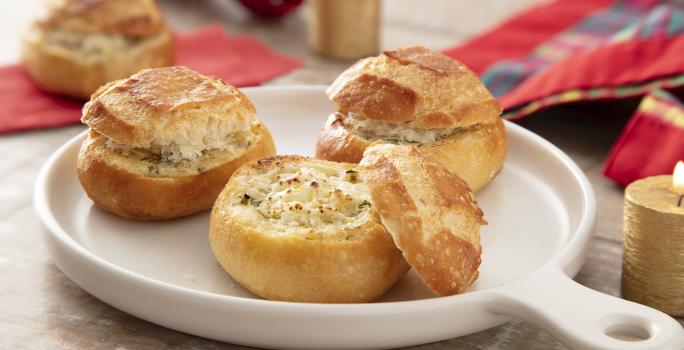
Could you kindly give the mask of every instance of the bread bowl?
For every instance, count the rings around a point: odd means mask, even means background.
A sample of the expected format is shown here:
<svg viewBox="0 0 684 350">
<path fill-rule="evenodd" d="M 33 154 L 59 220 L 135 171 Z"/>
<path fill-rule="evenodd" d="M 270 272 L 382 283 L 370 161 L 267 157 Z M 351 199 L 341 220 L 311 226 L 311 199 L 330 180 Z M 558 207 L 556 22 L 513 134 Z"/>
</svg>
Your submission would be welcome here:
<svg viewBox="0 0 684 350">
<path fill-rule="evenodd" d="M 424 47 L 415 46 L 385 52 L 378 56 L 361 60 L 341 74 L 327 90 L 328 97 L 336 104 L 337 111 L 329 116 L 317 139 L 316 156 L 322 159 L 345 162 L 360 162 L 365 149 L 375 142 L 413 145 L 430 154 L 466 181 L 474 192 L 486 186 L 496 176 L 503 166 L 507 150 L 507 138 L 505 128 L 500 117 L 501 107 L 472 71 L 458 61 Z"/>
<path fill-rule="evenodd" d="M 234 170 L 247 161 L 275 154 L 275 147 L 267 127 L 256 119 L 255 110 L 248 98 L 237 89 L 219 79 L 201 75 L 182 66 L 142 70 L 126 79 L 111 82 L 99 89 L 84 107 L 81 121 L 91 128 L 81 147 L 77 164 L 77 173 L 83 188 L 96 205 L 105 210 L 123 217 L 142 220 L 155 220 L 175 218 L 210 208 Z"/>
<path fill-rule="evenodd" d="M 237 170 L 217 199 L 212 210 L 209 233 L 210 246 L 220 265 L 241 285 L 255 294 L 268 299 L 303 302 L 344 303 L 368 302 L 377 299 L 408 270 L 407 262 L 416 268 L 431 288 L 440 295 L 460 293 L 476 279 L 480 258 L 479 225 L 483 223 L 482 214 L 466 184 L 439 163 L 409 146 L 380 145 L 369 148 L 369 158 L 360 164 L 340 163 L 297 156 L 270 157 L 246 164 Z M 414 199 L 423 200 L 424 196 L 436 196 L 427 205 L 430 209 L 416 211 Z M 412 225 L 408 230 L 398 217 L 403 210 Z M 420 172 L 424 167 L 430 171 L 411 180 L 406 172 Z M 445 220 L 433 220 L 430 215 L 444 215 Z"/>
<path fill-rule="evenodd" d="M 86 100 L 101 86 L 110 81 L 124 78 L 144 68 L 172 66 L 175 54 L 172 35 L 163 18 L 159 9 L 153 0 L 48 0 L 42 12 L 23 35 L 22 46 L 22 60 L 27 72 L 38 87 L 50 92 Z"/>
</svg>

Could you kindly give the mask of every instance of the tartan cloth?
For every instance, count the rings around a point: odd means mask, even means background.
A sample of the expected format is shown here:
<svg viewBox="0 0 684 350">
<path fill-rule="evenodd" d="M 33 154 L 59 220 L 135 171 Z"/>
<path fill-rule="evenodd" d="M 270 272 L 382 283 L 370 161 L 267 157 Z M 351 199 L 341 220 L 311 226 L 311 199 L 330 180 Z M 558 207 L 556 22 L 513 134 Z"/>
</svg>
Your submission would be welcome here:
<svg viewBox="0 0 684 350">
<path fill-rule="evenodd" d="M 591 14 L 580 22 L 574 27 L 543 43 L 526 56 L 518 59 L 504 61 L 496 64 L 483 73 L 481 78 L 493 94 L 499 97 L 510 91 L 516 86 L 544 69 L 573 55 L 592 48 L 608 44 L 612 41 L 614 35 L 634 26 L 640 21 L 644 9 L 618 4 L 610 9 Z"/>
<path fill-rule="evenodd" d="M 657 174 L 671 174 L 677 161 L 684 159 L 684 105 L 672 95 L 662 90 L 658 90 L 645 97 L 612 148 L 605 163 L 603 171 L 604 175 L 622 185 L 626 185 L 637 179 Z"/>
<path fill-rule="evenodd" d="M 595 1 L 581 0 L 558 0 L 529 11 L 460 47 L 444 50 L 445 54 L 460 59 L 480 73 L 485 84 L 500 100 L 505 110 L 504 116 L 509 119 L 518 119 L 550 106 L 577 101 L 620 98 L 642 95 L 659 88 L 669 88 L 684 85 L 684 61 L 681 57 L 684 52 L 684 10 L 674 5 L 652 0 Z M 491 54 L 497 51 L 519 51 L 517 57 L 510 57 L 505 52 Z M 532 32 L 545 32 L 544 36 L 537 34 L 531 39 L 525 37 Z M 503 36 L 508 42 L 502 46 L 500 40 L 491 40 Z"/>
<path fill-rule="evenodd" d="M 530 9 L 460 46 L 444 50 L 444 53 L 460 60 L 480 74 L 484 83 L 500 101 L 504 109 L 504 117 L 510 120 L 520 119 L 545 108 L 574 102 L 616 99 L 647 95 L 612 150 L 605 164 L 605 175 L 624 185 L 636 179 L 646 176 L 671 173 L 676 161 L 684 158 L 684 133 L 682 123 L 682 105 L 672 96 L 661 90 L 684 87 L 684 9 L 674 4 L 655 0 L 556 0 Z"/>
</svg>

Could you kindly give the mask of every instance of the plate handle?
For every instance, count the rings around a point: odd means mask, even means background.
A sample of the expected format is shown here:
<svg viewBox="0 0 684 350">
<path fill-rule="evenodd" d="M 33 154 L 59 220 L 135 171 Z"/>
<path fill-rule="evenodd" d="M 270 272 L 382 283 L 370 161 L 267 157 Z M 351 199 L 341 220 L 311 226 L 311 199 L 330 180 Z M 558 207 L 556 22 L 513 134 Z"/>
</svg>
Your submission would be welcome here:
<svg viewBox="0 0 684 350">
<path fill-rule="evenodd" d="M 567 276 L 559 267 L 547 266 L 520 280 L 497 288 L 491 291 L 496 294 L 490 305 L 491 310 L 497 313 L 522 319 L 533 323 L 557 337 L 568 346 L 574 349 L 628 349 L 679 350 L 684 349 L 684 328 L 673 318 L 652 308 L 595 291 L 576 282 Z"/>
</svg>

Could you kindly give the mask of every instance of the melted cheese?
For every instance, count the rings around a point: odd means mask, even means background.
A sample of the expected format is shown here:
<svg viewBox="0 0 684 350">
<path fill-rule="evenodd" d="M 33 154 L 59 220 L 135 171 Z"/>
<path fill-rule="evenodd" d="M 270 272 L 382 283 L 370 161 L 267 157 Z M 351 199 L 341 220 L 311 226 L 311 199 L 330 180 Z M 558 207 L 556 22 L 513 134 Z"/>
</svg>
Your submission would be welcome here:
<svg viewBox="0 0 684 350">
<path fill-rule="evenodd" d="M 76 60 L 83 61 L 89 64 L 93 64 L 97 62 L 106 61 L 110 64 L 119 60 L 123 61 L 130 60 L 131 51 L 145 47 L 157 45 L 160 41 L 167 40 L 168 34 L 163 32 L 149 37 L 141 38 L 132 38 L 117 34 L 93 33 L 75 33 L 64 30 L 52 30 L 46 31 L 39 29 L 28 31 L 27 35 L 28 40 L 44 43 L 46 51 L 62 56 L 69 57 Z"/>
<path fill-rule="evenodd" d="M 258 176 L 242 174 L 235 179 L 246 190 L 234 198 L 232 204 L 242 215 L 246 215 L 258 222 L 262 231 L 278 235 L 298 234 L 315 238 L 345 235 L 345 230 L 359 226 L 367 221 L 371 205 L 368 189 L 361 179 L 360 173 L 356 170 L 349 170 L 339 166 L 315 163 L 285 162 Z"/>
<path fill-rule="evenodd" d="M 342 119 L 343 125 L 353 133 L 368 141 L 382 140 L 388 142 L 396 144 L 403 144 L 407 143 L 418 144 L 428 144 L 433 143 L 450 135 L 457 131 L 457 128 L 435 129 L 416 129 L 409 123 L 394 123 L 370 119 L 354 113 L 350 113 L 343 115 L 338 113 L 336 117 Z"/>
<path fill-rule="evenodd" d="M 210 124 L 203 128 L 188 130 L 185 136 L 176 140 L 156 139 L 148 148 L 134 147 L 118 143 L 110 139 L 105 143 L 107 147 L 124 155 L 134 157 L 140 160 L 154 160 L 164 163 L 176 164 L 185 161 L 197 160 L 210 151 L 217 150 L 234 155 L 242 154 L 251 145 L 258 141 L 259 135 L 249 130 L 249 125 L 233 125 L 228 121 L 224 123 L 220 122 L 216 125 L 212 124 L 210 119 Z"/>
</svg>

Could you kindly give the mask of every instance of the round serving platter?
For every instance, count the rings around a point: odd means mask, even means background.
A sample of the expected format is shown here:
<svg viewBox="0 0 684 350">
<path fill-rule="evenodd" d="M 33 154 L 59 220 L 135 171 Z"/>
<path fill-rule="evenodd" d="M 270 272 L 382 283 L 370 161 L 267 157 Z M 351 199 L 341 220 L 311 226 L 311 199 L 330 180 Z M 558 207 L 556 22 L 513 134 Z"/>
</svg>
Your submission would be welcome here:
<svg viewBox="0 0 684 350">
<path fill-rule="evenodd" d="M 501 174 L 476 196 L 489 224 L 482 229 L 483 256 L 479 279 L 464 295 L 436 298 L 411 271 L 377 303 L 337 305 L 293 303 L 262 300 L 243 289 L 222 270 L 211 254 L 208 242 L 208 211 L 184 218 L 159 222 L 138 222 L 119 218 L 95 208 L 82 190 L 75 175 L 76 156 L 84 134 L 77 136 L 55 152 L 41 170 L 34 193 L 35 206 L 46 227 L 45 242 L 55 262 L 68 277 L 97 298 L 121 310 L 154 323 L 183 332 L 232 343 L 275 348 L 380 348 L 406 346 L 448 339 L 487 329 L 517 317 L 536 323 L 574 348 L 679 349 L 684 342 L 684 330 L 675 320 L 655 310 L 590 290 L 571 280 L 583 264 L 596 216 L 596 203 L 590 185 L 580 169 L 561 151 L 538 136 L 514 124 L 506 123 L 510 145 L 507 162 Z M 333 108 L 321 86 L 243 88 L 256 107 L 258 117 L 271 129 L 279 154 L 313 155 L 316 134 Z M 607 334 L 626 333 L 648 339 L 638 341 L 619 340 Z"/>
</svg>

